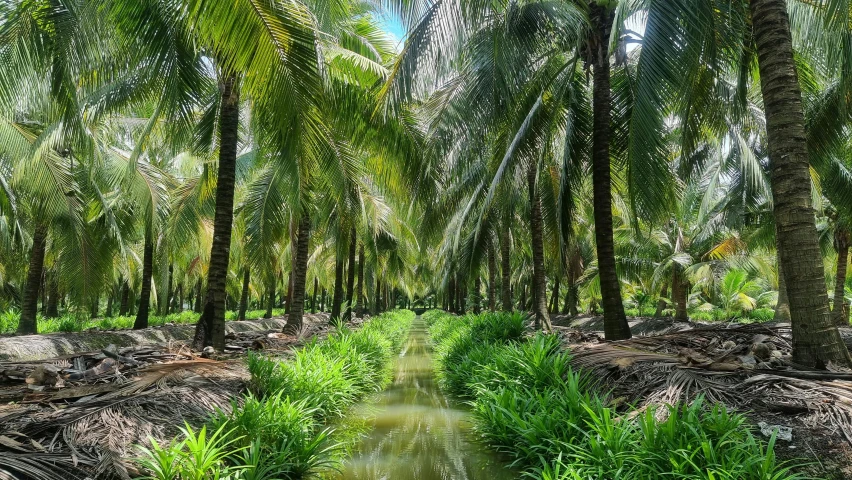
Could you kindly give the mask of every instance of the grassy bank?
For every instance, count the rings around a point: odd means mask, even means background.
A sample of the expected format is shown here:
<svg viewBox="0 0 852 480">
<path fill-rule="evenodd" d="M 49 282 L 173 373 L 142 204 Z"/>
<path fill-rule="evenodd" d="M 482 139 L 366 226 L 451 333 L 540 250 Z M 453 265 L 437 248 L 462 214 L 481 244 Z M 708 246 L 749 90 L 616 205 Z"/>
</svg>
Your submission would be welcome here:
<svg viewBox="0 0 852 480">
<path fill-rule="evenodd" d="M 448 393 L 469 401 L 472 406 L 476 429 L 482 440 L 507 456 L 530 477 L 545 480 L 677 478 L 681 479 L 744 480 L 794 479 L 798 477 L 776 460 L 773 451 L 774 440 L 765 443 L 754 435 L 742 415 L 729 412 L 721 405 L 710 406 L 699 400 L 693 404 L 670 406 L 666 412 L 613 409 L 606 394 L 598 392 L 593 380 L 569 368 L 569 353 L 563 351 L 557 336 L 540 334 L 531 335 L 522 314 L 496 314 L 470 315 L 460 318 L 434 311 L 425 315 L 435 347 L 439 381 Z"/>
<path fill-rule="evenodd" d="M 48 318 L 39 314 L 37 318 L 39 334 L 63 332 L 79 332 L 93 329 L 104 330 L 111 330 L 132 329 L 135 319 L 134 315 L 93 318 L 83 315 L 66 314 L 55 318 Z M 183 312 L 166 315 L 151 315 L 148 322 L 150 327 L 154 327 L 169 324 L 196 324 L 200 314 L 192 311 Z M 21 312 L 16 311 L 0 312 L 0 334 L 12 334 L 16 332 Z M 265 314 L 265 310 L 246 311 L 246 320 L 262 319 Z M 229 310 L 226 314 L 226 320 L 236 320 L 237 312 Z M 284 308 L 280 309 L 273 309 L 273 316 L 279 316 L 284 315 Z"/>
<path fill-rule="evenodd" d="M 334 467 L 339 460 L 348 442 L 345 432 L 339 433 L 329 426 L 341 418 L 354 403 L 385 387 L 392 377 L 392 361 L 402 345 L 414 314 L 409 311 L 393 311 L 375 317 L 358 330 L 339 329 L 322 341 L 313 341 L 297 350 L 291 359 L 284 361 L 260 355 L 249 356 L 248 364 L 251 375 L 250 392 L 228 412 L 217 412 L 207 425 L 196 431 L 187 426 L 181 436 L 168 445 L 153 444 L 151 449 L 145 449 L 139 463 L 152 474 L 146 478 L 158 480 L 225 478 L 246 480 L 296 479 L 314 477 Z"/>
</svg>

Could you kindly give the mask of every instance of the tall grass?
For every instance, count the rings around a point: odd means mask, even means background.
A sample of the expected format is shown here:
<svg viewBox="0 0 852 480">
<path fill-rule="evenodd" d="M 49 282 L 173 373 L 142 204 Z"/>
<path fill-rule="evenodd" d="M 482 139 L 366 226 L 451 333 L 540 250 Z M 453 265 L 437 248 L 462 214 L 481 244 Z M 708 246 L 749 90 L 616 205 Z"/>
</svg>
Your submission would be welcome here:
<svg viewBox="0 0 852 480">
<path fill-rule="evenodd" d="M 218 455 L 206 478 L 227 478 L 244 480 L 312 478 L 335 467 L 349 443 L 348 431 L 339 431 L 329 426 L 341 418 L 352 405 L 370 393 L 380 390 L 391 380 L 391 363 L 405 338 L 414 313 L 409 311 L 393 311 L 375 317 L 358 330 L 340 327 L 323 341 L 312 341 L 296 351 L 290 359 L 284 361 L 266 356 L 251 354 L 248 358 L 248 367 L 251 374 L 250 391 L 242 401 L 234 401 L 229 411 L 218 411 L 212 417 L 207 428 L 218 433 L 205 444 Z M 144 450 L 139 463 L 150 471 L 152 480 L 195 478 L 185 474 L 175 474 L 175 469 L 188 468 L 192 474 L 192 456 L 199 456 L 188 447 L 199 434 L 188 428 L 182 432 L 182 438 L 165 447 L 155 445 L 152 449 Z"/>
<path fill-rule="evenodd" d="M 557 335 L 528 335 L 523 330 L 524 321 L 515 314 L 493 313 L 459 318 L 435 312 L 425 314 L 435 347 L 439 380 L 448 392 L 468 400 L 472 406 L 476 431 L 483 441 L 505 454 L 531 478 L 550 480 L 587 479 L 648 479 L 665 478 L 731 480 L 765 480 L 802 478 L 791 472 L 791 467 L 778 462 L 773 454 L 774 437 L 767 444 L 755 437 L 742 415 L 729 412 L 721 405 L 708 406 L 700 399 L 692 404 L 671 406 L 661 416 L 653 409 L 619 412 L 608 406 L 607 396 L 598 392 L 592 379 L 570 368 L 568 352 L 563 351 Z"/>
</svg>

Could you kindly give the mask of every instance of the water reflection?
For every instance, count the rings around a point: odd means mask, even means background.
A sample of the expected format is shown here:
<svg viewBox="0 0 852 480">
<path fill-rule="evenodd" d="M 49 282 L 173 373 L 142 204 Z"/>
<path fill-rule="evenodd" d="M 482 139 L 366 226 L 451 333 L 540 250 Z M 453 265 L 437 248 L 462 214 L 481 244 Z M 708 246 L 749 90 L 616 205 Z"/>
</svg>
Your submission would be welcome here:
<svg viewBox="0 0 852 480">
<path fill-rule="evenodd" d="M 492 453 L 470 441 L 468 415 L 464 408 L 451 402 L 441 393 L 433 375 L 433 368 L 425 324 L 418 316 L 414 321 L 407 342 L 397 361 L 394 383 L 376 399 L 354 413 L 369 418 L 372 431 L 359 444 L 354 454 L 344 466 L 341 479 L 351 480 L 507 480 L 517 478 L 516 474 L 502 466 Z"/>
</svg>

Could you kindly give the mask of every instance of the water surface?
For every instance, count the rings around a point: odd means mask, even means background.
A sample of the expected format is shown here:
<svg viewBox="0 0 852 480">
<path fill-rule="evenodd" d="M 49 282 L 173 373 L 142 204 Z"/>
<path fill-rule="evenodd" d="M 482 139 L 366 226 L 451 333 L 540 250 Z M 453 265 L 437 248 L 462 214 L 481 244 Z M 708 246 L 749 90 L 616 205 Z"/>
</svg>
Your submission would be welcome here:
<svg viewBox="0 0 852 480">
<path fill-rule="evenodd" d="M 432 358 L 428 343 L 425 323 L 419 315 L 413 322 L 408 338 L 396 363 L 395 379 L 392 385 L 369 402 L 357 408 L 353 414 L 362 416 L 369 421 L 372 431 L 362 439 L 351 458 L 344 464 L 341 478 L 347 480 L 509 480 L 519 478 L 516 473 L 504 467 L 494 454 L 471 440 L 469 414 L 464 406 L 451 401 L 442 394 L 434 378 Z"/>
</svg>

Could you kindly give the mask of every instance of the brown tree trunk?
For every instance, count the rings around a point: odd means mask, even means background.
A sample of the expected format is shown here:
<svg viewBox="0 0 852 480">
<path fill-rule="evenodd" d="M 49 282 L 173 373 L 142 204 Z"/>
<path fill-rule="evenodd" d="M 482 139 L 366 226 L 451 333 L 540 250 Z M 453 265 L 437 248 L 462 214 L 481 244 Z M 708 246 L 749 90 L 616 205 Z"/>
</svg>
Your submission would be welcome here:
<svg viewBox="0 0 852 480">
<path fill-rule="evenodd" d="M 324 286 L 321 291 L 320 302 L 320 312 L 324 312 L 325 311 L 327 292 L 327 290 Z"/>
<path fill-rule="evenodd" d="M 488 309 L 493 312 L 496 311 L 496 300 L 495 296 L 496 292 L 496 287 L 495 283 L 496 275 L 496 261 L 493 243 L 489 246 L 488 253 Z"/>
<path fill-rule="evenodd" d="M 126 279 L 122 282 L 121 295 L 121 300 L 119 308 L 119 316 L 125 316 L 128 314 L 129 292 L 129 285 Z"/>
<path fill-rule="evenodd" d="M 504 225 L 500 232 L 501 271 L 501 287 L 502 305 L 503 311 L 508 312 L 513 311 L 513 305 L 511 288 L 510 251 L 508 225 Z"/>
<path fill-rule="evenodd" d="M 37 315 L 39 294 L 39 290 L 41 283 L 47 239 L 47 226 L 39 224 L 35 227 L 32 239 L 32 244 L 27 275 L 27 281 L 25 285 L 21 308 L 21 313 L 17 333 L 20 334 L 38 334 Z"/>
<path fill-rule="evenodd" d="M 134 329 L 143 329 L 148 327 L 152 278 L 153 272 L 153 255 L 154 243 L 152 238 L 153 234 L 148 226 L 146 227 L 143 256 L 143 264 L 142 281 L 140 291 L 140 300 L 134 323 Z"/>
<path fill-rule="evenodd" d="M 356 316 L 359 318 L 363 318 L 364 312 L 364 292 L 363 288 L 364 276 L 364 268 L 365 256 L 363 243 L 359 247 L 359 253 L 356 294 L 357 298 L 356 305 Z"/>
<path fill-rule="evenodd" d="M 306 213 L 302 213 L 298 228 L 297 251 L 296 251 L 292 277 L 293 281 L 292 304 L 284 330 L 289 333 L 296 334 L 302 332 L 307 278 L 307 266 L 309 250 L 310 230 L 311 226 L 310 221 L 310 216 Z"/>
<path fill-rule="evenodd" d="M 267 291 L 267 308 L 264 314 L 263 318 L 267 319 L 272 317 L 275 303 L 275 292 L 277 281 L 274 274 L 268 282 Z"/>
<path fill-rule="evenodd" d="M 90 318 L 97 318 L 99 314 L 99 296 L 100 295 L 96 294 L 92 302 L 91 307 Z"/>
<path fill-rule="evenodd" d="M 193 345 L 198 349 L 211 345 L 216 351 L 223 351 L 225 344 L 225 331 L 226 289 L 233 219 L 233 207 L 237 150 L 239 139 L 239 87 L 235 75 L 227 75 L 220 84 L 221 98 L 219 121 L 219 156 L 212 246 L 208 271 L 207 292 L 204 298 L 204 305 L 197 326 Z"/>
<path fill-rule="evenodd" d="M 243 278 L 241 295 L 237 320 L 245 320 L 248 303 L 249 292 L 250 282 L 250 271 L 248 267 L 245 267 L 244 270 Z"/>
<path fill-rule="evenodd" d="M 346 310 L 344 314 L 344 319 L 346 322 L 350 322 L 352 318 L 352 314 L 354 306 L 354 293 L 356 270 L 356 243 L 357 243 L 355 226 L 352 226 L 350 233 L 347 279 L 347 286 L 346 290 L 347 294 L 347 301 Z"/>
<path fill-rule="evenodd" d="M 315 275 L 313 286 L 313 293 L 311 303 L 311 313 L 316 315 L 317 311 L 317 298 L 318 280 L 316 276 Z"/>
<path fill-rule="evenodd" d="M 554 283 L 552 293 L 552 304 L 550 310 L 551 313 L 558 313 L 559 302 L 560 294 L 560 279 L 558 274 L 554 280 Z"/>
<path fill-rule="evenodd" d="M 202 283 L 200 279 L 197 281 L 196 288 L 195 297 L 194 312 L 201 313 L 202 305 L 203 301 L 202 294 L 203 296 L 202 289 Z"/>
<path fill-rule="evenodd" d="M 184 293 L 183 286 L 183 282 L 178 284 L 177 293 L 175 299 L 175 303 L 173 307 L 173 312 L 180 313 L 183 311 L 183 299 Z"/>
<path fill-rule="evenodd" d="M 447 293 L 448 298 L 449 312 L 456 313 L 455 303 L 456 299 L 455 279 L 455 275 L 452 275 L 449 280 L 448 284 Z"/>
<path fill-rule="evenodd" d="M 171 307 L 172 299 L 174 294 L 173 289 L 173 264 L 170 263 L 168 269 L 168 274 L 166 296 L 164 304 L 158 309 L 161 313 L 167 315 L 171 313 Z"/>
<path fill-rule="evenodd" d="M 786 283 L 780 259 L 776 250 L 778 279 L 778 297 L 773 320 L 779 322 L 790 322 L 791 320 L 789 304 L 787 293 Z"/>
<path fill-rule="evenodd" d="M 811 183 L 804 116 L 799 83 L 793 53 L 791 33 L 786 0 L 751 0 L 750 5 L 764 105 L 775 219 L 778 233 L 777 242 L 786 282 L 792 324 L 793 362 L 810 367 L 825 368 L 829 362 L 846 366 L 852 365 L 852 359 L 836 327 L 830 319 L 824 274 L 815 221 L 815 214 L 811 204 Z"/>
<path fill-rule="evenodd" d="M 592 29 L 589 40 L 589 49 L 594 57 L 593 96 L 593 152 L 592 156 L 595 235 L 599 273 L 600 287 L 604 312 L 604 332 L 606 340 L 619 340 L 631 338 L 631 334 L 624 310 L 621 295 L 614 254 L 610 152 L 611 93 L 610 89 L 609 32 L 613 17 L 612 10 L 592 1 L 590 13 L 592 21 Z"/>
<path fill-rule="evenodd" d="M 544 265 L 543 225 L 540 198 L 536 187 L 537 165 L 532 160 L 527 175 L 531 213 L 530 223 L 533 259 L 533 300 L 532 309 L 535 316 L 535 329 L 552 330 L 547 302 L 546 281 Z"/>
<path fill-rule="evenodd" d="M 46 317 L 51 318 L 56 318 L 59 316 L 58 312 L 59 296 L 58 279 L 57 281 L 58 272 L 54 272 L 49 276 L 48 287 L 49 291 L 48 298 L 48 302 L 46 310 Z"/>
<path fill-rule="evenodd" d="M 688 321 L 687 305 L 688 301 L 688 285 L 683 277 L 683 273 L 680 271 L 680 267 L 675 266 L 673 270 L 672 279 L 672 300 L 675 304 L 675 320 L 680 321 Z"/>
<path fill-rule="evenodd" d="M 287 289 L 286 296 L 281 299 L 285 301 L 284 307 L 285 307 L 284 314 L 291 314 L 291 309 L 293 292 L 294 282 L 293 274 L 292 272 L 288 274 Z M 298 243 L 295 243 L 294 246 L 295 247 L 294 251 L 298 249 Z M 294 271 L 295 267 L 293 264 L 292 268 Z M 295 260 L 291 263 L 295 264 Z"/>
<path fill-rule="evenodd" d="M 520 299 L 519 308 L 520 311 L 525 312 L 526 310 L 527 298 L 526 293 L 527 291 L 526 284 L 522 284 L 521 287 Z"/>
<path fill-rule="evenodd" d="M 344 294 L 343 279 L 344 273 L 344 268 L 343 249 L 338 247 L 336 255 L 335 274 L 335 281 L 330 320 L 341 320 L 341 310 Z"/>
<path fill-rule="evenodd" d="M 105 315 L 106 317 L 111 318 L 113 315 L 113 292 L 114 294 L 113 288 L 110 288 L 108 292 L 107 299 L 107 303 Z"/>
<path fill-rule="evenodd" d="M 481 294 L 480 296 L 481 288 L 481 276 L 477 275 L 474 282 L 473 308 L 473 312 L 476 314 L 480 314 L 481 300 Z"/>
<path fill-rule="evenodd" d="M 654 317 L 662 317 L 664 310 L 666 306 L 666 303 L 664 299 L 668 294 L 668 282 L 664 282 L 661 291 L 660 295 L 660 299 L 658 300 L 656 309 Z"/>
<path fill-rule="evenodd" d="M 849 314 L 845 298 L 845 288 L 850 240 L 850 232 L 843 229 L 837 229 L 835 232 L 835 246 L 838 255 L 835 281 L 834 304 L 832 314 L 834 323 L 839 327 L 849 325 Z"/>
<path fill-rule="evenodd" d="M 378 272 L 376 272 L 376 286 L 374 294 L 374 314 L 378 314 L 380 311 L 380 306 L 381 284 L 380 277 L 378 276 Z"/>
</svg>

